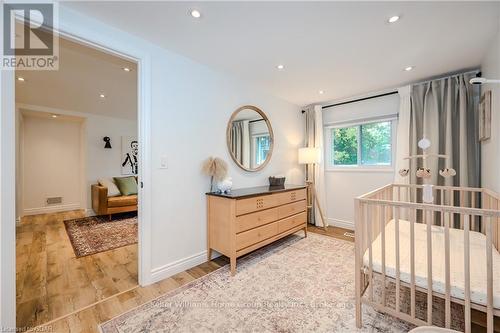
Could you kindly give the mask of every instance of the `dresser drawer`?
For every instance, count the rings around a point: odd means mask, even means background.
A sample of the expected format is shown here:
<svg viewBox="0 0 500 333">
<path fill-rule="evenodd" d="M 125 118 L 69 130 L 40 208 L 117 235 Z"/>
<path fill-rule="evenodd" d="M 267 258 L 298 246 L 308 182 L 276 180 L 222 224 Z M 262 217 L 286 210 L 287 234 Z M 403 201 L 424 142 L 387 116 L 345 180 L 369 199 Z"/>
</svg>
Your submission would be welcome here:
<svg viewBox="0 0 500 333">
<path fill-rule="evenodd" d="M 290 203 L 306 199 L 306 189 L 299 189 L 301 190 L 297 190 L 285 192 L 277 194 L 278 198 L 279 205 L 287 204 Z"/>
<path fill-rule="evenodd" d="M 239 233 L 272 222 L 279 220 L 278 213 L 278 208 L 273 208 L 265 210 L 236 217 L 236 233 Z"/>
<path fill-rule="evenodd" d="M 278 207 L 278 219 L 282 219 L 287 217 L 293 215 L 297 214 L 306 210 L 306 203 L 305 199 L 300 201 L 288 204 L 281 206 Z"/>
<path fill-rule="evenodd" d="M 262 210 L 278 206 L 280 204 L 278 194 L 270 194 L 272 195 L 259 196 L 246 199 L 241 199 L 236 201 L 236 215 L 240 215 L 253 212 Z"/>
<path fill-rule="evenodd" d="M 278 221 L 278 233 L 281 233 L 298 226 L 301 225 L 305 225 L 307 217 L 307 214 L 304 212 L 297 215 Z"/>
<path fill-rule="evenodd" d="M 274 236 L 278 234 L 278 222 L 274 222 L 257 228 L 240 233 L 236 235 L 236 246 L 237 250 L 239 250 L 247 247 Z"/>
</svg>

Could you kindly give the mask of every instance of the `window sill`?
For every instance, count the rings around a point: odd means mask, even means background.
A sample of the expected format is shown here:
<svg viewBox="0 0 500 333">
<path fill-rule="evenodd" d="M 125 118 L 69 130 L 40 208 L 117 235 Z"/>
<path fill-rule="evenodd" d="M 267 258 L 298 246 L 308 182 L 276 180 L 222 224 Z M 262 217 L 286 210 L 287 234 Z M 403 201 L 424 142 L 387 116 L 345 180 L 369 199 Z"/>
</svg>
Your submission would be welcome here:
<svg viewBox="0 0 500 333">
<path fill-rule="evenodd" d="M 362 168 L 352 167 L 346 167 L 344 168 L 333 168 L 325 169 L 325 172 L 350 172 L 377 173 L 393 173 L 396 171 L 392 168 L 372 168 L 366 167 Z"/>
</svg>

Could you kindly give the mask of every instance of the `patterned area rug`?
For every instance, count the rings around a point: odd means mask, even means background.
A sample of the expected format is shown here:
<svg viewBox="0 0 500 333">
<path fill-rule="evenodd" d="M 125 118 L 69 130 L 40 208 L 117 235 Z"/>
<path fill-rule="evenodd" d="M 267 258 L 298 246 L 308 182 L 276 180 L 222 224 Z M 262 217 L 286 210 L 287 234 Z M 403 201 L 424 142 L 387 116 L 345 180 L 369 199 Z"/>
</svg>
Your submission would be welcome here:
<svg viewBox="0 0 500 333">
<path fill-rule="evenodd" d="M 137 215 L 134 213 L 115 215 L 110 222 L 107 216 L 103 217 L 96 216 L 64 221 L 65 227 L 77 258 L 94 254 L 137 243 L 138 235 Z"/>
<path fill-rule="evenodd" d="M 227 264 L 218 270 L 104 323 L 100 327 L 103 333 L 132 332 L 352 332 L 407 332 L 412 326 L 389 316 L 378 313 L 368 306 L 363 307 L 363 329 L 357 330 L 355 324 L 354 273 L 354 244 L 349 242 L 310 233 L 305 239 L 298 235 L 293 235 L 238 260 L 237 275 L 231 278 Z"/>
</svg>

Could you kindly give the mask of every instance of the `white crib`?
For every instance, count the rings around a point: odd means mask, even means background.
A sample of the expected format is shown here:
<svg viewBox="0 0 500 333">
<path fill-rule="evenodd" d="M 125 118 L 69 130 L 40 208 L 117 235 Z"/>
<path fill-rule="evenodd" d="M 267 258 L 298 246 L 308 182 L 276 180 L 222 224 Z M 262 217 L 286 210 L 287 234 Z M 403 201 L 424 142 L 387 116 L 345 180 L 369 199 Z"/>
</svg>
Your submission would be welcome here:
<svg viewBox="0 0 500 333">
<path fill-rule="evenodd" d="M 465 332 L 471 332 L 471 309 L 485 312 L 487 332 L 494 332 L 494 316 L 500 316 L 500 255 L 498 251 L 500 243 L 500 226 L 499 195 L 487 189 L 441 186 L 433 187 L 434 204 L 421 203 L 422 185 L 390 184 L 355 199 L 355 261 L 356 325 L 362 327 L 362 304 L 366 304 L 382 312 L 419 326 L 433 325 L 433 296 L 444 299 L 444 328 L 451 328 L 451 303 L 463 304 Z M 426 318 L 419 318 L 416 314 L 416 291 L 426 293 Z M 405 312 L 400 309 L 400 292 L 408 287 L 410 295 L 410 310 Z M 392 307 L 386 300 L 386 281 L 395 284 L 395 303 Z M 382 288 L 377 287 L 376 281 L 381 281 Z"/>
</svg>

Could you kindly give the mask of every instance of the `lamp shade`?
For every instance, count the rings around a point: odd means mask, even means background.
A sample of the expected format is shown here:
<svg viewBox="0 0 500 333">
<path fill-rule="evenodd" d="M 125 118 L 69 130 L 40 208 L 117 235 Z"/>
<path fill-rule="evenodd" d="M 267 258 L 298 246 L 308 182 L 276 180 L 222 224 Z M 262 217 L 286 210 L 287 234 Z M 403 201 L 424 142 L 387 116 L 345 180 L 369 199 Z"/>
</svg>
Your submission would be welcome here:
<svg viewBox="0 0 500 333">
<path fill-rule="evenodd" d="M 321 148 L 308 147 L 306 148 L 299 148 L 298 155 L 298 160 L 299 164 L 316 164 L 321 162 Z"/>
</svg>

